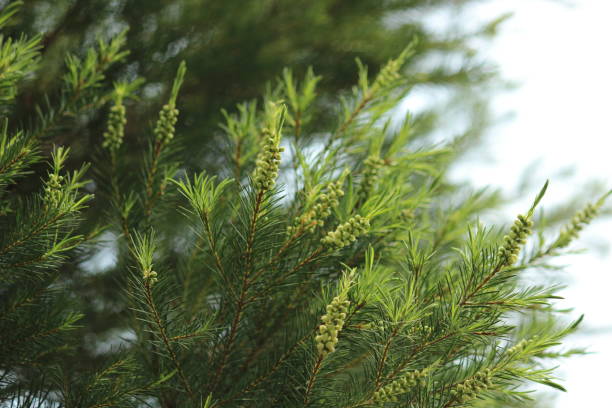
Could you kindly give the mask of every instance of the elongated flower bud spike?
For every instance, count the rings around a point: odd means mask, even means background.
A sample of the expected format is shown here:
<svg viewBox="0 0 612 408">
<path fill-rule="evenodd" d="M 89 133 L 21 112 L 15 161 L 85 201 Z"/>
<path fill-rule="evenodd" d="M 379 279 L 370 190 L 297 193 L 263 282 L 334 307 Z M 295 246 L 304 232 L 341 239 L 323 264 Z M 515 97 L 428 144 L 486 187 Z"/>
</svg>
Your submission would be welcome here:
<svg viewBox="0 0 612 408">
<path fill-rule="evenodd" d="M 265 192 L 270 190 L 274 187 L 278 174 L 281 158 L 280 154 L 284 149 L 280 147 L 281 133 L 285 108 L 277 103 L 269 102 L 266 111 L 266 123 L 263 132 L 263 145 L 256 161 L 256 166 L 253 177 L 254 185 L 259 192 Z"/>
<path fill-rule="evenodd" d="M 318 329 L 318 333 L 315 337 L 315 342 L 317 351 L 322 358 L 330 353 L 334 352 L 338 341 L 338 336 L 344 326 L 350 304 L 350 301 L 347 300 L 347 293 L 350 286 L 353 282 L 354 271 L 352 271 L 344 276 L 340 283 L 340 293 L 334 298 L 330 304 L 326 306 L 326 314 L 321 317 L 321 324 Z"/>
<path fill-rule="evenodd" d="M 531 341 L 537 338 L 537 335 L 529 339 L 523 339 L 512 347 L 508 348 L 507 353 L 510 354 L 519 353 L 523 351 L 528 346 Z"/>
<path fill-rule="evenodd" d="M 450 394 L 454 400 L 459 403 L 464 403 L 474 398 L 484 390 L 490 388 L 493 384 L 492 379 L 492 371 L 487 368 L 471 377 L 461 383 L 457 384 L 451 389 Z"/>
<path fill-rule="evenodd" d="M 375 185 L 379 177 L 380 170 L 384 164 L 384 160 L 377 156 L 371 155 L 364 162 L 363 177 L 361 183 L 360 194 L 364 199 Z"/>
<path fill-rule="evenodd" d="M 175 126 L 177 122 L 179 113 L 178 109 L 176 109 L 176 99 L 184 78 L 186 70 L 186 66 L 183 61 L 179 66 L 173 85 L 171 95 L 168 103 L 163 106 L 159 114 L 159 117 L 155 127 L 154 132 L 157 141 L 162 145 L 166 145 L 174 138 L 175 132 Z"/>
<path fill-rule="evenodd" d="M 154 133 L 157 141 L 164 145 L 168 143 L 173 139 L 175 132 L 175 126 L 177 122 L 179 113 L 178 109 L 173 106 L 175 105 L 167 104 L 162 107 L 162 109 L 159 114 L 159 117 L 154 130 Z"/>
<path fill-rule="evenodd" d="M 322 244 L 333 249 L 340 249 L 351 244 L 353 242 L 360 236 L 366 233 L 369 229 L 370 225 L 368 219 L 359 215 L 356 215 L 348 220 L 348 221 L 338 226 L 335 231 L 330 231 L 321 241 Z"/>
<path fill-rule="evenodd" d="M 126 117 L 126 111 L 122 101 L 118 98 L 115 103 L 115 105 L 111 107 L 107 122 L 107 128 L 103 135 L 103 142 L 102 146 L 112 152 L 116 152 L 120 147 L 123 141 L 125 126 L 127 122 Z"/>
<path fill-rule="evenodd" d="M 288 226 L 288 234 L 293 234 L 303 226 L 306 226 L 306 230 L 310 233 L 313 233 L 317 227 L 323 226 L 325 221 L 331 214 L 332 210 L 339 205 L 339 198 L 343 196 L 345 192 L 341 189 L 344 179 L 342 176 L 340 179 L 334 182 L 330 182 L 326 187 L 323 193 L 318 195 L 312 208 L 298 219 L 298 221 L 295 226 Z"/>
<path fill-rule="evenodd" d="M 512 266 L 517 260 L 521 248 L 525 243 L 527 238 L 531 233 L 533 222 L 530 215 L 519 215 L 513 225 L 509 234 L 504 237 L 504 242 L 498 251 L 498 256 L 500 259 L 501 266 Z"/>
<path fill-rule="evenodd" d="M 573 240 L 577 238 L 582 229 L 592 221 L 598 214 L 606 199 L 612 192 L 612 191 L 601 197 L 596 203 L 590 203 L 582 210 L 575 214 L 570 223 L 562 229 L 554 245 L 555 248 L 566 248 Z"/>
<path fill-rule="evenodd" d="M 417 41 L 415 39 L 408 45 L 398 57 L 387 62 L 383 68 L 379 72 L 372 86 L 372 90 L 375 91 L 386 88 L 393 85 L 396 81 L 402 77 L 401 70 L 406 61 L 414 54 L 415 48 Z"/>
<path fill-rule="evenodd" d="M 427 383 L 427 378 L 431 373 L 439 364 L 437 362 L 421 370 L 408 372 L 374 393 L 371 402 L 375 405 L 381 405 L 387 402 L 394 402 L 398 400 L 398 396 L 410 392 L 415 386 L 423 386 Z"/>
</svg>

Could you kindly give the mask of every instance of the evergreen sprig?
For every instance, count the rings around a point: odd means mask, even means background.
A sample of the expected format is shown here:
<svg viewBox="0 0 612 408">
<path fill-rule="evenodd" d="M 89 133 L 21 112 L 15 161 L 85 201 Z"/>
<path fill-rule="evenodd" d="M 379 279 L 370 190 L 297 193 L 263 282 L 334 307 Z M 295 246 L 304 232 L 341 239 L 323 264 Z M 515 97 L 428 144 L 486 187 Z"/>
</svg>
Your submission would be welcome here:
<svg viewBox="0 0 612 408">
<path fill-rule="evenodd" d="M 337 103 L 318 101 L 319 76 L 309 69 L 301 82 L 288 69 L 260 102 L 241 103 L 233 114 L 225 111 L 219 173 L 196 171 L 179 160 L 177 122 L 187 65 L 180 63 L 168 97 L 150 131 L 141 132 L 150 149 L 134 152 L 122 147 L 125 128 L 133 119 L 122 101 L 133 96 L 140 81 L 105 83 L 105 70 L 126 56 L 124 31 L 112 40 L 99 42 L 80 57 L 68 56 L 63 90 L 31 126 L 12 130 L 4 117 L 0 145 L 0 406 L 123 407 L 230 407 L 259 406 L 306 407 L 421 407 L 500 406 L 528 401 L 527 388 L 534 382 L 562 390 L 548 361 L 582 351 L 560 352 L 556 346 L 577 329 L 581 319 L 565 327 L 556 305 L 558 285 L 533 286 L 519 275 L 559 255 L 603 206 L 606 196 L 577 214 L 552 242 L 531 243 L 529 235 L 542 221 L 533 217 L 548 184 L 540 191 L 529 211 L 517 217 L 506 236 L 478 221 L 479 214 L 499 203 L 496 194 L 483 191 L 467 194 L 448 181 L 447 172 L 456 154 L 454 142 L 433 145 L 418 130 L 424 122 L 410 116 L 396 127 L 389 124 L 396 104 L 409 90 L 415 78 L 404 67 L 418 45 L 414 42 L 370 80 L 366 67 L 358 62 L 357 87 Z M 90 308 L 110 305 L 78 297 L 78 284 L 103 277 L 64 271 L 65 265 L 77 264 L 96 251 L 98 229 L 82 223 L 83 216 L 109 198 L 113 209 L 100 216 L 115 259 L 109 293 L 90 292 L 89 298 L 110 297 L 116 323 L 105 341 L 95 341 L 81 328 L 97 315 Z M 41 138 L 83 112 L 96 110 L 112 102 L 100 139 L 101 157 L 110 158 L 110 171 L 96 170 L 93 184 L 86 180 L 88 165 L 72 166 L 68 147 L 56 147 L 47 155 Z M 29 67 L 38 57 L 38 40 L 10 41 L 3 39 L 0 61 L 12 75 L 0 87 L 6 106 L 12 104 Z M 49 169 L 34 192 L 11 194 L 38 161 L 49 160 Z M 97 364 L 86 367 L 74 364 L 76 353 L 93 353 Z M 13 2 L 0 13 L 0 27 L 13 16 L 18 7 Z M 336 115 L 334 122 L 316 121 L 323 108 Z"/>
</svg>

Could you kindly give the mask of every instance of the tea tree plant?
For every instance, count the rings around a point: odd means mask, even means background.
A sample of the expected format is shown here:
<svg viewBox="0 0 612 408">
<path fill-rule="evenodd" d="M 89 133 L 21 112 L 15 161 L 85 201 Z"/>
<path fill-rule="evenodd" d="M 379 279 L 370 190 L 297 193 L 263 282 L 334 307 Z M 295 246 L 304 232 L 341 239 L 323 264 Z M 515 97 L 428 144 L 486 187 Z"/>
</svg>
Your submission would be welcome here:
<svg viewBox="0 0 612 408">
<path fill-rule="evenodd" d="M 174 372 L 156 396 L 160 406 L 196 406 L 206 400 L 210 406 L 390 406 L 443 407 L 479 405 L 498 406 L 530 398 L 525 387 L 534 382 L 561 389 L 546 359 L 561 357 L 555 346 L 578 326 L 579 321 L 564 324 L 553 304 L 558 287 L 525 285 L 519 276 L 558 255 L 600 208 L 605 197 L 580 212 L 552 241 L 530 239 L 537 224 L 533 216 L 547 189 L 546 183 L 529 209 L 508 227 L 485 226 L 476 218 L 496 197 L 480 193 L 460 199 L 443 180 L 453 154 L 452 145 L 428 147 L 423 140 L 411 139 L 411 118 L 394 125 L 391 115 L 394 105 L 410 91 L 410 78 L 401 74 L 402 61 L 410 57 L 410 47 L 370 81 L 361 65 L 358 85 L 339 107 L 337 124 L 324 130 L 308 120 L 319 77 L 309 73 L 300 84 L 288 70 L 262 101 L 240 105 L 236 113 L 225 113 L 227 167 L 219 175 L 184 173 L 169 155 L 160 154 L 157 171 L 166 175 L 153 183 L 159 201 L 172 205 L 147 207 L 149 196 L 145 181 L 128 186 L 118 208 L 117 233 L 130 250 L 124 262 L 130 274 L 128 291 L 135 339 L 129 347 L 138 351 L 144 371 L 153 379 Z M 155 233 L 155 222 L 178 208 L 189 221 L 189 229 L 177 236 Z M 181 65 L 170 99 L 172 104 L 185 71 Z"/>
<path fill-rule="evenodd" d="M 507 226 L 483 225 L 478 215 L 497 206 L 497 195 L 480 191 L 469 195 L 447 181 L 447 172 L 456 155 L 455 141 L 432 145 L 414 130 L 420 123 L 410 116 L 398 121 L 393 109 L 415 84 L 410 72 L 403 69 L 413 53 L 415 42 L 372 77 L 360 62 L 356 87 L 337 102 L 318 102 L 319 77 L 311 69 L 300 79 L 287 69 L 262 98 L 225 112 L 219 174 L 188 171 L 177 152 L 187 149 L 176 130 L 187 66 L 180 64 L 166 100 L 150 127 L 141 126 L 148 147 L 136 155 L 124 146 L 125 127 L 131 124 L 124 103 L 136 97 L 140 81 L 106 83 L 103 72 L 126 56 L 122 34 L 109 42 L 101 41 L 83 56 L 68 56 L 63 91 L 41 106 L 37 119 L 27 126 L 7 124 L 18 89 L 39 58 L 39 38 L 12 40 L 2 37 L 1 82 L 4 121 L 0 141 L 0 277 L 0 405 L 40 407 L 150 406 L 155 407 L 412 407 L 509 406 L 528 400 L 534 382 L 562 390 L 549 360 L 580 352 L 559 350 L 563 338 L 576 330 L 580 321 L 566 322 L 554 304 L 559 286 L 531 284 L 520 279 L 522 274 L 541 268 L 564 251 L 604 205 L 606 195 L 584 208 L 553 237 L 536 215 L 549 183 L 545 183 L 530 207 Z M 64 266 L 91 258 L 104 240 L 112 242 L 118 275 L 111 295 L 117 309 L 118 345 L 100 353 L 92 366 L 75 365 L 71 354 L 83 352 L 80 325 L 90 324 L 74 289 L 85 276 L 63 274 Z M 47 159 L 45 137 L 96 108 L 107 112 L 106 127 L 91 171 L 85 164 L 67 172 L 68 147 L 53 147 Z M 20 191 L 18 186 L 33 166 L 46 160 L 50 167 L 37 192 Z M 101 227 L 78 223 L 96 201 L 110 203 Z M 333 123 L 317 121 L 319 108 L 337 118 Z M 4 8 L 0 23 L 8 21 L 18 4 Z M 178 228 L 166 227 L 176 217 Z"/>
</svg>

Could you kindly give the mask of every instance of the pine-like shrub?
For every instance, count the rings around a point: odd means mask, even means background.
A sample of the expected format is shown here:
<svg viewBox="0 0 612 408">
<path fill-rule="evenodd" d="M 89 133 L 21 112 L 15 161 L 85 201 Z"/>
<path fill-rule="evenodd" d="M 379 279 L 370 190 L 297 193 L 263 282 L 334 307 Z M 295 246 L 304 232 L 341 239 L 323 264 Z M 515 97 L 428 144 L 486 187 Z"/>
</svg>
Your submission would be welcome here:
<svg viewBox="0 0 612 408">
<path fill-rule="evenodd" d="M 135 98 L 139 82 L 105 82 L 103 71 L 126 56 L 123 34 L 109 42 L 101 41 L 84 56 L 68 56 L 63 90 L 42 107 L 32 124 L 7 123 L 20 83 L 27 80 L 39 57 L 39 38 L 0 39 L 0 91 L 4 118 L 0 148 L 0 406 L 49 407 L 383 407 L 501 407 L 524 403 L 534 382 L 560 389 L 549 361 L 572 353 L 556 347 L 580 322 L 565 322 L 554 305 L 558 285 L 532 285 L 520 277 L 558 257 L 603 205 L 605 196 L 589 205 L 553 237 L 543 229 L 544 219 L 535 212 L 548 184 L 510 226 L 486 226 L 477 217 L 498 204 L 499 196 L 483 191 L 472 193 L 448 182 L 447 173 L 461 139 L 434 145 L 415 130 L 419 123 L 410 117 L 397 118 L 393 110 L 412 88 L 411 73 L 402 69 L 412 53 L 413 44 L 371 78 L 362 64 L 353 93 L 316 104 L 319 77 L 310 70 L 299 81 L 288 69 L 260 100 L 241 104 L 232 112 L 225 112 L 219 174 L 187 172 L 178 154 L 189 149 L 175 133 L 186 66 L 181 63 L 167 99 L 151 127 L 141 126 L 149 147 L 136 156 L 125 149 L 126 101 Z M 103 296 L 114 300 L 117 330 L 89 366 L 75 365 L 75 354 L 86 352 L 79 325 L 89 325 L 97 293 L 86 302 L 78 286 L 93 276 L 66 273 L 66 268 L 99 256 L 100 248 L 112 253 L 115 282 Z M 46 135 L 77 122 L 96 108 L 107 110 L 106 130 L 90 170 L 83 164 L 74 171 L 65 171 L 69 148 L 48 146 Z M 48 176 L 39 182 L 37 192 L 18 189 L 30 170 L 48 160 Z M 88 204 L 109 203 L 103 225 L 79 224 Z M 336 116 L 335 124 L 316 122 L 318 108 Z M 14 4 L 3 9 L 0 23 L 5 24 L 17 9 Z"/>
</svg>

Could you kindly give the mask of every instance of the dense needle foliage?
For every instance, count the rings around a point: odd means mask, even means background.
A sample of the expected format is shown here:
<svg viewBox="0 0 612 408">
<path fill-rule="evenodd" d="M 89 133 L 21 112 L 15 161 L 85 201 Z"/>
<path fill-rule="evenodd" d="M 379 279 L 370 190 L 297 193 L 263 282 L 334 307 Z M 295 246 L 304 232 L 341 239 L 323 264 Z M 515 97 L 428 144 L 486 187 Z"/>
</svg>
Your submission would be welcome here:
<svg viewBox="0 0 612 408">
<path fill-rule="evenodd" d="M 175 79 L 150 128 L 138 125 L 148 149 L 136 153 L 125 146 L 126 128 L 132 120 L 124 105 L 137 97 L 138 81 L 105 81 L 105 72 L 127 57 L 125 32 L 108 41 L 101 40 L 82 56 L 68 55 L 59 96 L 42 105 L 32 123 L 9 123 L 21 84 L 31 78 L 41 58 L 40 37 L 0 38 L 0 101 L 3 114 L 0 147 L 0 406 L 61 407 L 143 406 L 162 407 L 457 407 L 499 407 L 525 403 L 534 382 L 561 389 L 548 362 L 580 351 L 558 349 L 561 339 L 576 329 L 579 321 L 567 323 L 553 305 L 559 286 L 522 282 L 521 275 L 545 267 L 565 250 L 602 207 L 605 196 L 586 207 L 554 235 L 542 229 L 546 222 L 536 211 L 546 192 L 547 182 L 528 208 L 507 226 L 485 226 L 477 217 L 498 203 L 497 195 L 481 191 L 472 194 L 449 183 L 446 177 L 464 138 L 432 145 L 411 116 L 398 118 L 394 109 L 416 83 L 407 65 L 418 46 L 414 43 L 372 75 L 361 62 L 353 91 L 321 102 L 318 87 L 322 79 L 312 69 L 299 76 L 287 68 L 260 98 L 225 111 L 216 174 L 190 171 L 181 158 L 190 146 L 180 141 L 181 94 L 189 75 L 185 63 L 178 64 Z M 107 114 L 92 165 L 66 171 L 70 148 L 53 146 L 48 158 L 45 137 L 66 122 L 84 121 L 101 107 Z M 96 276 L 63 273 L 66 266 L 94 262 L 102 247 L 114 254 L 114 282 L 99 294 L 86 282 Z M 116 309 L 110 335 L 93 350 L 84 350 L 88 329 L 78 327 L 97 324 L 85 306 Z M 104 211 L 82 228 L 79 220 L 93 201 L 105 202 Z M 19 8 L 16 2 L 3 8 L 0 25 L 5 25 Z M 47 162 L 43 180 L 27 180 L 28 174 Z M 35 186 L 34 191 L 18 188 L 24 181 Z M 82 352 L 95 356 L 80 365 Z M 178 228 L 168 227 L 168 220 L 180 220 Z M 323 111 L 335 120 L 319 121 Z"/>
</svg>

